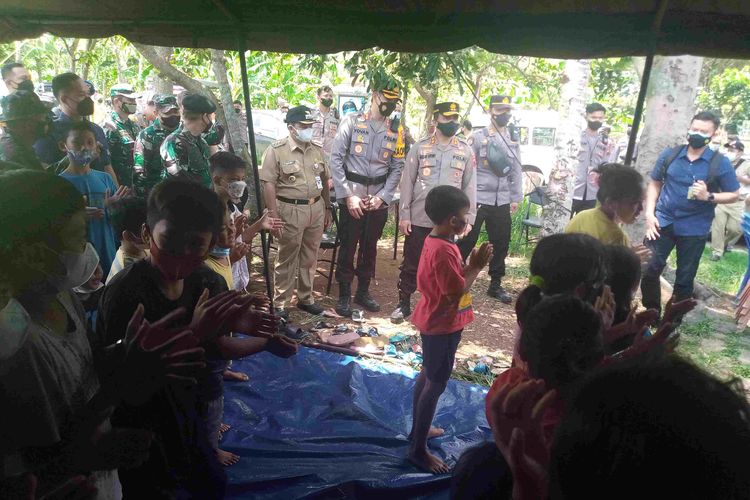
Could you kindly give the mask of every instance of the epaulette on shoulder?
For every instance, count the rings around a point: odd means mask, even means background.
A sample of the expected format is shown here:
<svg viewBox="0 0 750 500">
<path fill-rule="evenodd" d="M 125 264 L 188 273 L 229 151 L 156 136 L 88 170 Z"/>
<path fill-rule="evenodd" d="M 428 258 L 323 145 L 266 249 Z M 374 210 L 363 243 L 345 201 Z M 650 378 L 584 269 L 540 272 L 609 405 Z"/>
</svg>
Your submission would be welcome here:
<svg viewBox="0 0 750 500">
<path fill-rule="evenodd" d="M 276 148 L 283 146 L 286 142 L 287 138 L 283 138 L 273 142 L 271 145 L 271 147 Z"/>
</svg>

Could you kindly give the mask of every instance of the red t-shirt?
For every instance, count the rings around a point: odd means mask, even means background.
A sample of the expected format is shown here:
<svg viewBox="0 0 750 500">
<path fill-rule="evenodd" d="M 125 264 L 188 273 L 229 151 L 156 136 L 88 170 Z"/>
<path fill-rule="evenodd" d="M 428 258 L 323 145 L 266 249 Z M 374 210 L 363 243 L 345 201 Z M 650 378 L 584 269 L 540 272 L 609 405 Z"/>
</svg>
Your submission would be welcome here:
<svg viewBox="0 0 750 500">
<path fill-rule="evenodd" d="M 470 293 L 464 293 L 465 283 L 461 256 L 456 244 L 445 239 L 429 235 L 425 241 L 417 271 L 417 287 L 422 295 L 412 315 L 411 322 L 425 335 L 449 334 L 462 329 L 474 319 Z"/>
</svg>

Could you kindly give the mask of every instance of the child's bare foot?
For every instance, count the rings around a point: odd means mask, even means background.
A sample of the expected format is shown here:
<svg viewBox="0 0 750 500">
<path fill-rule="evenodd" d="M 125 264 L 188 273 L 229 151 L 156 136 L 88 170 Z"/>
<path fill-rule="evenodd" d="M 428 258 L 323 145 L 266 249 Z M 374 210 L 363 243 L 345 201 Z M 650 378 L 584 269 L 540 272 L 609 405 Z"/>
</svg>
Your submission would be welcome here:
<svg viewBox="0 0 750 500">
<path fill-rule="evenodd" d="M 217 452 L 217 458 L 220 464 L 226 467 L 236 464 L 240 460 L 240 456 L 233 453 L 218 449 Z"/>
<path fill-rule="evenodd" d="M 239 372 L 232 371 L 227 368 L 223 373 L 224 380 L 229 381 L 249 381 L 249 376 L 243 373 Z"/>
<path fill-rule="evenodd" d="M 429 439 L 442 436 L 445 432 L 445 430 L 444 429 L 431 426 L 428 432 L 428 434 L 427 438 Z"/>
<path fill-rule="evenodd" d="M 410 450 L 407 456 L 407 460 L 408 460 L 421 470 L 435 474 L 445 474 L 450 471 L 449 467 L 437 457 L 429 453 L 427 450 L 419 451 Z"/>
</svg>

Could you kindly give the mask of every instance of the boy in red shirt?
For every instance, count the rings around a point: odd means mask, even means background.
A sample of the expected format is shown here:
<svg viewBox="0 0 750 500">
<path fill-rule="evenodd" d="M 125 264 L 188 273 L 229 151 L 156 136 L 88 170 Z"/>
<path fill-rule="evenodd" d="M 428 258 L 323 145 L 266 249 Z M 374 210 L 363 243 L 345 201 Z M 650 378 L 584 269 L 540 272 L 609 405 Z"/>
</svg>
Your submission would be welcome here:
<svg viewBox="0 0 750 500">
<path fill-rule="evenodd" d="M 445 389 L 451 373 L 462 329 L 474 319 L 469 290 L 480 271 L 486 266 L 492 256 L 492 245 L 484 243 L 470 255 L 468 265 L 463 265 L 460 252 L 454 241 L 455 236 L 463 233 L 467 223 L 467 216 L 470 206 L 469 199 L 460 189 L 446 185 L 433 188 L 426 198 L 425 211 L 435 226 L 425 241 L 417 271 L 417 287 L 422 296 L 412 315 L 412 322 L 421 332 L 423 359 L 422 370 L 416 380 L 413 401 L 413 425 L 410 437 L 411 443 L 407 458 L 419 468 L 432 473 L 445 473 L 449 471 L 447 465 L 427 450 L 427 438 L 443 435 L 444 430 L 431 427 L 438 400 Z"/>
</svg>

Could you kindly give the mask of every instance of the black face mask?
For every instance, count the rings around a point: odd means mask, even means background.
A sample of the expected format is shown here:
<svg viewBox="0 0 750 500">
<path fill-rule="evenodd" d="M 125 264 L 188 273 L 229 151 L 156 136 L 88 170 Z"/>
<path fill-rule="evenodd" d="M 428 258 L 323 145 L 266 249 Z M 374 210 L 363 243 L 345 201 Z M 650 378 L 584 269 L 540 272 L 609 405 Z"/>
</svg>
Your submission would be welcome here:
<svg viewBox="0 0 750 500">
<path fill-rule="evenodd" d="M 180 116 L 171 115 L 171 116 L 160 117 L 159 119 L 162 125 L 169 129 L 173 129 L 177 127 L 180 121 Z"/>
<path fill-rule="evenodd" d="M 324 107 L 328 108 L 332 105 L 333 101 L 333 99 L 321 99 L 321 103 L 322 103 Z"/>
<path fill-rule="evenodd" d="M 600 121 L 588 121 L 587 124 L 588 128 L 595 131 L 600 129 L 603 123 Z"/>
<path fill-rule="evenodd" d="M 86 97 L 77 103 L 76 108 L 76 113 L 80 116 L 91 116 L 94 112 L 94 101 L 90 97 Z"/>
<path fill-rule="evenodd" d="M 511 117 L 511 113 L 503 113 L 505 114 L 493 115 L 493 120 L 498 127 L 506 127 Z"/>
<path fill-rule="evenodd" d="M 692 148 L 696 149 L 700 149 L 704 147 L 709 144 L 710 138 L 701 134 L 693 133 L 688 135 L 688 143 Z"/>
<path fill-rule="evenodd" d="M 25 80 L 23 81 L 17 85 L 17 90 L 21 90 L 30 92 L 34 92 L 34 85 L 32 81 L 30 80 Z"/>
<path fill-rule="evenodd" d="M 446 123 L 437 123 L 436 127 L 444 136 L 449 137 L 453 137 L 457 132 L 460 126 L 457 122 L 448 122 Z"/>
<path fill-rule="evenodd" d="M 237 108 L 234 108 L 234 112 L 239 115 L 240 113 L 241 115 L 241 109 Z"/>
<path fill-rule="evenodd" d="M 391 102 L 388 101 L 380 103 L 378 109 L 382 116 L 387 117 L 391 115 L 397 106 L 397 102 Z"/>
</svg>

